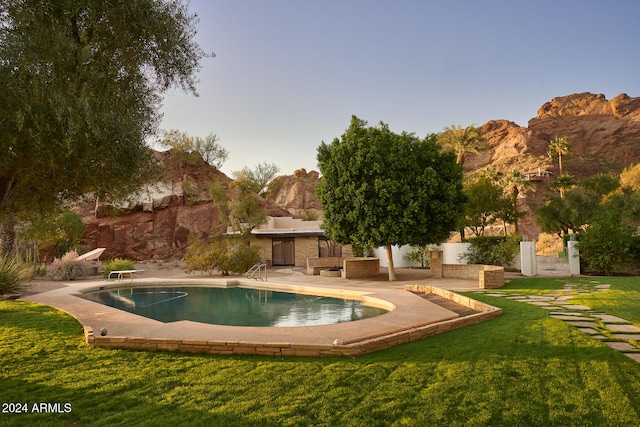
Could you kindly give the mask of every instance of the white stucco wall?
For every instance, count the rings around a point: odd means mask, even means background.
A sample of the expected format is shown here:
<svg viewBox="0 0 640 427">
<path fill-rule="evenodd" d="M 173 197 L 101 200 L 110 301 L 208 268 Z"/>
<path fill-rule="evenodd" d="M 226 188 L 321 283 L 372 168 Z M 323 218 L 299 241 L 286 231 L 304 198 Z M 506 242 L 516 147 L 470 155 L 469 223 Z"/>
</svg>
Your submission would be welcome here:
<svg viewBox="0 0 640 427">
<path fill-rule="evenodd" d="M 443 243 L 438 246 L 443 252 L 443 264 L 467 264 L 467 262 L 461 259 L 464 254 L 468 251 L 471 245 L 470 243 Z"/>
<path fill-rule="evenodd" d="M 393 259 L 394 267 L 398 268 L 421 267 L 420 263 L 411 263 L 404 259 L 404 256 L 412 250 L 412 246 L 407 245 L 399 247 L 400 246 L 392 246 Z M 385 247 L 381 247 L 374 250 L 374 256 L 380 259 L 380 267 L 388 267 L 388 261 Z"/>
</svg>

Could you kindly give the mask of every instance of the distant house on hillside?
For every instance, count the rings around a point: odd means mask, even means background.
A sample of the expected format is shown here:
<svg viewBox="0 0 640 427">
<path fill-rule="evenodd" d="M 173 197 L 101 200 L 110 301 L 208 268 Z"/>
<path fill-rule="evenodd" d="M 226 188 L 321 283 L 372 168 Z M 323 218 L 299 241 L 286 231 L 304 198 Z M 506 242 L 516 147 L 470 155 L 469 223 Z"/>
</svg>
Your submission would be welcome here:
<svg viewBox="0 0 640 427">
<path fill-rule="evenodd" d="M 325 237 L 323 231 L 320 227 L 321 221 L 305 221 L 288 217 L 268 217 L 266 223 L 253 230 L 252 234 L 256 237 L 256 245 L 260 247 L 261 253 L 261 258 L 267 260 L 271 266 L 285 266 L 306 267 L 306 258 L 329 257 L 352 257 L 353 255 L 350 245 L 346 246 L 341 246 L 330 241 Z"/>
<path fill-rule="evenodd" d="M 524 173 L 524 174 L 528 179 L 530 181 L 539 181 L 548 180 L 553 173 L 549 171 L 538 168 L 537 171 L 533 171 Z"/>
</svg>

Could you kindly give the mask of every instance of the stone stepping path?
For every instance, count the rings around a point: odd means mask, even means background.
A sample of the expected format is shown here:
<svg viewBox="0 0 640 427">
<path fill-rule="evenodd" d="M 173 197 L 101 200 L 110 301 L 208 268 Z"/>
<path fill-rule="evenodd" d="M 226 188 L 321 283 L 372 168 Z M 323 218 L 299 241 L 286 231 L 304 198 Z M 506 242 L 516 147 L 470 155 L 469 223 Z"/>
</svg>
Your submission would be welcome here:
<svg viewBox="0 0 640 427">
<path fill-rule="evenodd" d="M 595 339 L 601 340 L 605 344 L 635 361 L 640 363 L 640 327 L 623 318 L 603 313 L 596 313 L 590 307 L 569 302 L 570 299 L 580 295 L 586 295 L 610 290 L 610 285 L 596 282 L 565 284 L 563 289 L 555 290 L 547 295 L 527 295 L 512 293 L 491 291 L 483 293 L 489 296 L 502 297 L 536 306 L 548 310 L 550 317 L 564 321 Z"/>
</svg>

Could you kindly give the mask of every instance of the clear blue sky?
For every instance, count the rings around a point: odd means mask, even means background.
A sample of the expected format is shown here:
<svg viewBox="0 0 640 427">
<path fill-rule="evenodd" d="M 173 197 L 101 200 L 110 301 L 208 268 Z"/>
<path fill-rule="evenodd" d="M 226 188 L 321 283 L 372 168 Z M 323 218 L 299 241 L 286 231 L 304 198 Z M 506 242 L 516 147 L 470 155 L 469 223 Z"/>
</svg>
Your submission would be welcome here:
<svg viewBox="0 0 640 427">
<path fill-rule="evenodd" d="M 383 120 L 395 132 L 405 131 L 423 135 L 440 132 L 449 125 L 481 125 L 492 119 L 507 119 L 525 127 L 541 105 L 552 98 L 580 92 L 604 93 L 608 100 L 623 92 L 633 97 L 640 96 L 640 0 L 483 0 L 193 0 L 189 8 L 200 16 L 197 40 L 206 51 L 214 51 L 217 57 L 203 60 L 197 99 L 175 89 L 164 98 L 162 127 L 204 137 L 211 132 L 217 134 L 230 157 L 221 169 L 226 173 L 266 161 L 278 165 L 282 174 L 292 174 L 295 169 L 317 170 L 316 151 L 321 141 L 330 142 L 344 132 L 353 114 L 373 125 Z"/>
</svg>

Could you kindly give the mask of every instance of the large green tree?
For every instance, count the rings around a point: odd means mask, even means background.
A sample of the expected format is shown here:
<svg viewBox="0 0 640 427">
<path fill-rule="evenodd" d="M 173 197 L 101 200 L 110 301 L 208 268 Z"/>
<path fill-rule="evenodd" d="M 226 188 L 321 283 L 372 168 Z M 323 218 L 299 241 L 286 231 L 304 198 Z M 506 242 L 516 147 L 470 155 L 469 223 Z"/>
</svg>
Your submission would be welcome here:
<svg viewBox="0 0 640 427">
<path fill-rule="evenodd" d="M 161 95 L 170 88 L 177 87 L 195 93 L 195 75 L 205 54 L 194 41 L 196 18 L 180 0 L 143 0 L 129 1 L 107 0 L 0 0 L 0 217 L 10 218 L 24 212 L 43 211 L 88 192 L 115 197 L 129 193 L 153 170 L 154 159 L 145 142 L 155 134 L 159 123 Z"/>
<path fill-rule="evenodd" d="M 483 177 L 465 183 L 464 190 L 468 200 L 465 206 L 465 211 L 464 225 L 470 228 L 475 236 L 483 236 L 486 228 L 494 223 L 500 218 L 504 217 L 510 205 L 510 199 L 505 197 L 503 188 L 498 184 L 487 178 Z"/>
<path fill-rule="evenodd" d="M 536 221 L 543 231 L 549 233 L 566 234 L 570 231 L 579 232 L 585 231 L 594 216 L 602 209 L 605 196 L 615 191 L 619 186 L 619 178 L 604 174 L 598 174 L 587 178 L 577 184 L 572 190 L 567 192 L 563 197 L 550 197 L 543 206 L 536 209 Z"/>
<path fill-rule="evenodd" d="M 353 116 L 350 125 L 341 138 L 337 138 L 330 144 L 322 143 L 318 148 L 317 158 L 322 178 L 317 188 L 317 195 L 323 205 L 324 215 L 322 226 L 328 238 L 337 243 L 358 245 L 362 247 L 386 247 L 389 265 L 389 280 L 395 280 L 395 272 L 392 255 L 392 245 L 423 245 L 440 242 L 448 238 L 462 213 L 465 198 L 462 189 L 462 167 L 455 162 L 455 155 L 450 152 L 442 152 L 433 135 L 421 139 L 410 133 L 398 134 L 391 132 L 386 124 L 382 123 L 376 127 L 369 127 L 366 122 Z"/>
<path fill-rule="evenodd" d="M 518 222 L 519 218 L 523 217 L 527 212 L 519 209 L 519 196 L 525 192 L 531 190 L 535 190 L 534 184 L 523 173 L 516 169 L 514 169 L 510 172 L 502 176 L 499 182 L 503 187 L 506 195 L 507 205 L 502 219 L 509 223 L 513 224 L 515 233 L 519 232 Z M 507 229 L 505 225 L 505 236 L 507 233 Z"/>
</svg>

